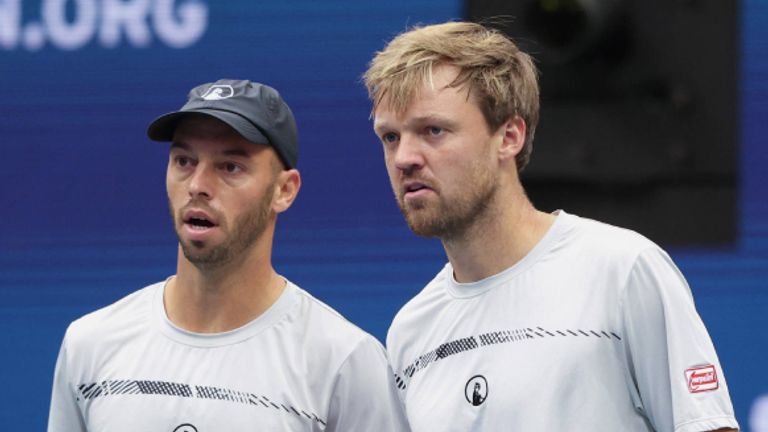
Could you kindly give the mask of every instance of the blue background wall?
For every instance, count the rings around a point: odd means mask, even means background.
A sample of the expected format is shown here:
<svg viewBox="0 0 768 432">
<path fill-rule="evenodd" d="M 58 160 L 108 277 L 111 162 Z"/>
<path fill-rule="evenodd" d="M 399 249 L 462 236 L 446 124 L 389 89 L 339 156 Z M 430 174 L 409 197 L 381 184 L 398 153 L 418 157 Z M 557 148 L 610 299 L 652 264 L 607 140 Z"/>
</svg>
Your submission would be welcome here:
<svg viewBox="0 0 768 432">
<path fill-rule="evenodd" d="M 369 105 L 359 78 L 373 52 L 408 25 L 461 18 L 461 3 L 455 0 L 329 1 L 273 1 L 153 0 L 148 2 L 107 0 L 39 1 L 0 1 L 0 201 L 3 205 L 0 227 L 0 383 L 7 391 L 0 393 L 0 423 L 13 430 L 41 430 L 45 427 L 53 368 L 61 337 L 69 321 L 174 272 L 176 248 L 167 213 L 164 183 L 167 146 L 148 141 L 143 133 L 152 117 L 179 107 L 191 86 L 221 78 L 246 78 L 266 82 L 280 89 L 296 114 L 301 136 L 300 168 L 305 183 L 296 204 L 279 222 L 274 261 L 278 270 L 339 310 L 354 322 L 382 340 L 392 316 L 442 265 L 445 259 L 439 243 L 410 235 L 393 203 L 376 138 L 370 130 Z M 745 430 L 768 430 L 768 408 L 759 415 L 756 400 L 768 391 L 768 380 L 762 370 L 768 355 L 768 198 L 766 190 L 768 153 L 764 148 L 768 102 L 768 3 L 762 0 L 742 0 L 740 239 L 728 250 L 670 250 L 689 280 L 699 309 L 718 348 L 739 420 Z"/>
</svg>

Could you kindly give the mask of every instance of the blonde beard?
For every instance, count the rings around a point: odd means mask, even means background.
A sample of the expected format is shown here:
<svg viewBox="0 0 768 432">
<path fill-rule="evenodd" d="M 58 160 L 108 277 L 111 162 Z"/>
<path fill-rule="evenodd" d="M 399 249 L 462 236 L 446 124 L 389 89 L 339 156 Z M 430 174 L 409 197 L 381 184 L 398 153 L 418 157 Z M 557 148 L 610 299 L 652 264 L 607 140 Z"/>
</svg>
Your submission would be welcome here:
<svg viewBox="0 0 768 432">
<path fill-rule="evenodd" d="M 496 198 L 498 187 L 497 177 L 492 176 L 484 176 L 469 193 L 450 202 L 446 202 L 442 196 L 438 196 L 438 202 L 431 206 L 425 202 L 415 202 L 410 208 L 406 207 L 402 197 L 397 197 L 398 205 L 409 227 L 416 235 L 431 238 L 439 238 L 443 240 L 450 240 L 463 236 L 471 226 L 488 215 L 489 209 Z"/>
</svg>

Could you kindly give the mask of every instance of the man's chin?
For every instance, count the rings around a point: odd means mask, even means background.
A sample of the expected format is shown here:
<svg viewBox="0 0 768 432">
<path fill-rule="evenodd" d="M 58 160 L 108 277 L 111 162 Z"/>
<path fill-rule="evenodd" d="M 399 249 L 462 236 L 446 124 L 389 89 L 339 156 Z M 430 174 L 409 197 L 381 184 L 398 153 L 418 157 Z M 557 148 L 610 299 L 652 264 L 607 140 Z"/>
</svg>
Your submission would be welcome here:
<svg viewBox="0 0 768 432">
<path fill-rule="evenodd" d="M 427 215 L 415 215 L 409 212 L 406 216 L 406 221 L 411 231 L 418 236 L 428 238 L 439 237 L 441 233 L 441 224 L 435 218 L 429 217 L 424 217 Z"/>
<path fill-rule="evenodd" d="M 192 240 L 188 242 L 190 246 L 189 248 L 191 249 L 198 250 L 204 250 L 206 246 L 206 242 L 201 240 Z"/>
<path fill-rule="evenodd" d="M 197 267 L 202 268 L 207 268 L 214 267 L 225 261 L 224 251 L 220 248 L 216 248 L 209 246 L 206 242 L 200 241 L 190 241 L 188 242 L 182 241 L 181 246 L 184 256 L 188 261 Z"/>
<path fill-rule="evenodd" d="M 178 236 L 179 243 L 184 253 L 187 257 L 207 254 L 209 249 L 208 242 L 200 240 L 191 240 Z"/>
<path fill-rule="evenodd" d="M 415 211 L 413 210 L 405 210 L 401 208 L 407 224 L 413 233 L 421 237 L 430 238 L 438 238 L 442 240 L 446 240 L 455 238 L 466 230 L 471 219 L 465 218 L 460 219 L 446 212 L 432 211 L 425 209 Z"/>
</svg>

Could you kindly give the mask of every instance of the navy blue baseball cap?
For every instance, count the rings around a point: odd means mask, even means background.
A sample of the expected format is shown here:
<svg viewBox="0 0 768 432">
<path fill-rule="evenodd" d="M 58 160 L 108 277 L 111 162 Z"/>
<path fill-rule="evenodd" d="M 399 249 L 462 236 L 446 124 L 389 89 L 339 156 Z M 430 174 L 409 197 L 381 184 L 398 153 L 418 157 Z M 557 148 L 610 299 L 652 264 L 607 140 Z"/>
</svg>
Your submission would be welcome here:
<svg viewBox="0 0 768 432">
<path fill-rule="evenodd" d="M 174 131 L 182 118 L 191 113 L 205 114 L 217 118 L 230 126 L 250 142 L 272 146 L 287 169 L 295 168 L 298 158 L 298 134 L 295 120 L 291 110 L 276 90 L 266 85 L 246 80 L 231 80 L 223 79 L 215 82 L 199 85 L 189 92 L 187 102 L 177 111 L 165 114 L 155 119 L 149 126 L 147 132 L 148 137 L 154 141 L 169 142 L 173 140 Z"/>
</svg>

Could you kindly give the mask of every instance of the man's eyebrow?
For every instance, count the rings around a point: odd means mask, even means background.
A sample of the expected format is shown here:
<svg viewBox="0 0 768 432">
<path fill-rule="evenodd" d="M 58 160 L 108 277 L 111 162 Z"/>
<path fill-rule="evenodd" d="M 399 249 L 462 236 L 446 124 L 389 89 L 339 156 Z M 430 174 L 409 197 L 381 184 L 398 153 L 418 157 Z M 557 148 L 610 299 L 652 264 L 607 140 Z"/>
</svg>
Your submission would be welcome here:
<svg viewBox="0 0 768 432">
<path fill-rule="evenodd" d="M 378 132 L 388 129 L 387 124 L 386 122 L 382 121 L 374 121 L 373 127 L 374 131 Z"/>
<path fill-rule="evenodd" d="M 171 145 L 171 149 L 177 148 L 185 150 L 189 150 L 189 146 L 186 144 L 182 142 L 178 141 L 172 141 Z"/>
<path fill-rule="evenodd" d="M 456 121 L 437 114 L 427 114 L 422 116 L 416 117 L 408 120 L 408 125 L 422 126 L 423 125 L 433 123 L 443 124 L 449 128 L 456 128 L 458 124 Z M 374 121 L 373 129 L 377 132 L 388 130 L 390 125 L 385 121 Z"/>
<path fill-rule="evenodd" d="M 226 155 L 227 156 L 234 156 L 247 158 L 250 157 L 251 153 L 242 148 L 234 148 L 232 149 L 228 149 L 223 151 L 222 154 Z"/>
<path fill-rule="evenodd" d="M 450 128 L 455 128 L 457 124 L 454 120 L 448 118 L 440 115 L 432 114 L 429 114 L 412 119 L 412 123 L 418 124 L 439 123 L 447 125 Z"/>
</svg>

